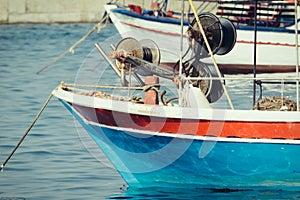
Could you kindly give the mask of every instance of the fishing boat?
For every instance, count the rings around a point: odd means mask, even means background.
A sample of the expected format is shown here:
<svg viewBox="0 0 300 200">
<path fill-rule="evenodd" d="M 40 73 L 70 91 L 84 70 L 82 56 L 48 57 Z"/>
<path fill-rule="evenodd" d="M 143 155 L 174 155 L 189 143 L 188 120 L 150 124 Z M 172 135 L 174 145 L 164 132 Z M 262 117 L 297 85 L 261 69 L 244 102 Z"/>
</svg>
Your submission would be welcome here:
<svg viewBox="0 0 300 200">
<path fill-rule="evenodd" d="M 236 27 L 237 31 L 237 40 L 235 48 L 228 54 L 224 56 L 215 55 L 222 73 L 233 74 L 243 74 L 252 73 L 253 55 L 254 44 L 256 44 L 257 54 L 257 73 L 291 72 L 295 71 L 293 62 L 294 58 L 290 53 L 294 51 L 295 45 L 295 21 L 293 15 L 295 9 L 294 4 L 290 1 L 258 1 L 258 5 L 253 1 L 203 1 L 203 5 L 198 7 L 205 8 L 210 4 L 216 4 L 215 14 L 219 17 L 230 19 Z M 161 49 L 171 49 L 179 50 L 181 27 L 180 13 L 171 10 L 167 10 L 168 1 L 163 1 L 163 4 L 159 6 L 155 1 L 151 10 L 143 10 L 140 6 L 130 4 L 127 6 L 122 6 L 110 4 L 104 6 L 112 22 L 123 37 L 134 37 L 140 40 L 150 38 L 156 42 Z M 185 31 L 195 23 L 190 15 L 186 14 L 183 22 Z M 256 19 L 253 17 L 254 9 L 258 10 Z M 298 18 L 297 25 L 299 27 L 300 20 Z M 254 32 L 254 24 L 258 26 Z M 256 35 L 257 41 L 253 42 Z M 183 44 L 186 48 L 189 44 Z M 298 6 L 298 12 L 300 12 L 300 7 Z M 257 23 L 254 23 L 255 19 Z"/>
<path fill-rule="evenodd" d="M 152 40 L 141 40 L 131 37 L 127 37 L 108 45 L 112 48 L 109 57 L 103 49 L 103 44 L 95 44 L 98 50 L 116 74 L 116 78 L 110 78 L 115 82 L 110 85 L 91 85 L 62 83 L 51 92 L 65 106 L 88 133 L 110 161 L 129 186 L 138 188 L 149 187 L 178 187 L 247 189 L 263 188 L 288 189 L 294 190 L 300 188 L 300 164 L 299 160 L 300 144 L 299 73 L 295 66 L 295 73 L 286 77 L 252 77 L 224 76 L 218 68 L 218 64 L 214 60 L 214 55 L 219 54 L 224 56 L 234 50 L 235 39 L 236 35 L 234 26 L 227 26 L 231 20 L 223 21 L 213 14 L 203 13 L 198 16 L 195 12 L 195 25 L 189 29 L 190 55 L 181 50 L 179 61 L 172 69 L 163 68 L 160 64 L 161 56 L 159 46 Z M 293 96 L 289 98 L 283 96 L 258 99 L 254 91 L 253 110 L 251 105 L 251 109 L 236 109 L 226 87 L 232 80 L 253 81 L 255 88 L 259 86 L 261 94 L 265 84 L 277 84 L 281 85 L 290 84 L 294 86 Z M 213 104 L 217 102 L 224 97 L 227 103 L 224 108 L 215 108 Z M 204 61 L 211 56 L 214 68 L 214 72 Z M 208 33 L 206 26 L 222 26 Z M 224 43 L 223 37 L 232 38 L 230 43 Z M 212 40 L 207 40 L 206 35 L 210 35 Z M 214 36 L 222 34 L 221 39 Z M 108 66 L 104 61 L 101 65 Z M 194 2 L 190 1 L 192 8 Z"/>
</svg>

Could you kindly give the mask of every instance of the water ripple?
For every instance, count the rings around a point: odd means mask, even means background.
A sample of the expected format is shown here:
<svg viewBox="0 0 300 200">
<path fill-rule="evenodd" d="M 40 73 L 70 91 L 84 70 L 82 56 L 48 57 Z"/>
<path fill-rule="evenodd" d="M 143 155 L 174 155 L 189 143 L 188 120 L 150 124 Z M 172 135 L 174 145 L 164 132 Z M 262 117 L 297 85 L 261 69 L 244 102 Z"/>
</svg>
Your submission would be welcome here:
<svg viewBox="0 0 300 200">
<path fill-rule="evenodd" d="M 80 139 L 77 126 L 72 117 L 54 97 L 49 103 L 46 109 L 19 148 L 8 163 L 0 176 L 0 200 L 13 199 L 109 199 L 187 199 L 187 195 L 195 199 L 265 199 L 262 197 L 269 197 L 273 199 L 279 199 L 283 198 L 294 199 L 299 198 L 299 194 L 284 192 L 240 192 L 218 193 L 207 190 L 177 190 L 157 188 L 136 191 L 119 189 L 125 183 L 115 170 L 93 157 L 85 148 Z M 0 160 L 4 160 L 9 154 L 19 141 L 52 90 L 63 80 L 67 82 L 74 82 L 83 60 L 87 57 L 99 56 L 94 47 L 95 42 L 104 40 L 117 32 L 115 28 L 111 25 L 102 30 L 101 35 L 94 33 L 76 49 L 75 54 L 69 54 L 39 75 L 34 74 L 54 59 L 78 40 L 94 26 L 94 24 L 68 24 L 56 25 L 20 25 L 0 26 L 0 99 L 1 103 L 0 110 L 1 115 L 0 122 Z M 227 83 L 229 93 L 235 97 L 244 96 L 233 102 L 240 108 L 247 108 L 251 99 L 251 93 L 245 92 L 247 88 L 251 88 L 253 84 L 242 81 L 235 84 Z M 93 77 L 99 78 L 100 68 L 99 59 L 97 61 L 90 63 L 90 67 L 85 73 L 92 73 Z M 263 95 L 268 95 L 277 89 L 268 85 L 269 92 Z M 217 103 L 223 105 L 226 100 L 224 99 Z M 115 76 L 111 70 L 108 77 Z"/>
</svg>

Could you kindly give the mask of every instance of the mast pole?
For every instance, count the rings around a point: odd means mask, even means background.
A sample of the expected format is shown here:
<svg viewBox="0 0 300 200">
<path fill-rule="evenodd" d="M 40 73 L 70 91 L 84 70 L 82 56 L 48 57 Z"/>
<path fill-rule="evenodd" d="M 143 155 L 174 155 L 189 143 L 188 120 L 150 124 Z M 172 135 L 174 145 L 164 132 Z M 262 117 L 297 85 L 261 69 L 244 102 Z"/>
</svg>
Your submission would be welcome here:
<svg viewBox="0 0 300 200">
<path fill-rule="evenodd" d="M 166 12 L 167 10 L 167 8 L 168 0 L 164 0 L 164 1 L 163 5 L 162 10 Z"/>
<path fill-rule="evenodd" d="M 182 0 L 181 11 L 181 31 L 180 48 L 180 54 L 179 71 L 179 105 L 182 105 L 182 99 L 183 101 L 182 96 L 182 71 L 183 65 L 182 67 L 183 61 L 182 62 L 183 50 L 183 33 L 184 29 L 183 31 L 184 21 L 184 0 Z"/>
<path fill-rule="evenodd" d="M 297 5 L 298 1 L 297 0 L 293 1 L 295 2 L 295 42 L 296 46 L 295 44 L 296 50 L 296 75 L 298 79 L 297 78 L 296 87 L 296 92 L 297 106 L 297 110 L 299 113 L 299 82 L 300 78 L 299 73 L 299 46 L 298 41 L 299 43 L 298 38 L 299 35 L 298 30 L 299 32 L 298 27 L 298 12 Z"/>
<path fill-rule="evenodd" d="M 256 82 L 257 84 L 256 75 L 256 63 L 257 65 L 256 61 L 257 57 L 256 58 L 257 50 L 256 52 L 257 46 L 257 0 L 255 0 L 254 17 L 254 56 L 253 73 L 254 80 L 253 83 L 253 106 L 255 106 L 256 100 Z"/>
</svg>

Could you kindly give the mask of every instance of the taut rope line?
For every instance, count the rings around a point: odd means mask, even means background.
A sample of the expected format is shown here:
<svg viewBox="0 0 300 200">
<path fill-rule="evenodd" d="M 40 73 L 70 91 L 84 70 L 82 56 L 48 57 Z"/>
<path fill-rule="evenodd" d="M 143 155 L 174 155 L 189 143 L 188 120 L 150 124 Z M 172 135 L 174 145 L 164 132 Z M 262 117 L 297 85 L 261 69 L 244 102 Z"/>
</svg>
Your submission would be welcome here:
<svg viewBox="0 0 300 200">
<path fill-rule="evenodd" d="M 191 8 L 193 12 L 198 25 L 201 33 L 203 37 L 205 43 L 210 55 L 216 71 L 217 73 L 219 78 L 222 78 L 222 76 L 215 59 L 208 41 L 203 28 L 200 22 L 200 20 L 194 6 L 193 1 L 194 0 L 189 0 L 189 3 Z M 220 80 L 224 91 L 227 98 L 229 104 L 232 110 L 234 110 L 234 106 L 233 105 L 230 97 L 226 87 L 224 83 Z"/>
<path fill-rule="evenodd" d="M 62 88 L 67 87 L 80 87 L 91 88 L 108 89 L 128 89 L 141 90 L 146 91 L 150 89 L 156 89 L 156 87 L 160 87 L 160 85 L 159 84 L 155 84 L 142 86 L 128 86 L 130 87 L 124 86 L 117 86 L 101 85 L 93 85 L 77 84 L 71 84 L 63 83 L 62 81 L 61 86 Z"/>
<path fill-rule="evenodd" d="M 0 171 L 3 171 L 3 169 L 7 163 L 10 159 L 21 144 L 25 138 L 28 134 L 29 132 L 36 122 L 46 107 L 51 98 L 52 98 L 53 94 L 51 93 L 40 110 L 37 114 L 36 116 L 28 128 L 25 132 L 20 140 L 16 146 L 6 159 L 0 167 Z"/>
<path fill-rule="evenodd" d="M 101 20 L 101 21 L 95 25 L 94 26 L 90 31 L 74 44 L 72 46 L 57 57 L 51 62 L 42 68 L 38 71 L 37 70 L 36 74 L 39 74 L 46 69 L 55 63 L 62 58 L 68 53 L 74 53 L 74 49 L 82 43 L 88 37 L 96 30 L 98 30 L 99 33 L 101 29 L 102 28 L 106 25 L 108 17 L 108 15 Z M 105 25 L 102 25 L 103 24 Z"/>
</svg>

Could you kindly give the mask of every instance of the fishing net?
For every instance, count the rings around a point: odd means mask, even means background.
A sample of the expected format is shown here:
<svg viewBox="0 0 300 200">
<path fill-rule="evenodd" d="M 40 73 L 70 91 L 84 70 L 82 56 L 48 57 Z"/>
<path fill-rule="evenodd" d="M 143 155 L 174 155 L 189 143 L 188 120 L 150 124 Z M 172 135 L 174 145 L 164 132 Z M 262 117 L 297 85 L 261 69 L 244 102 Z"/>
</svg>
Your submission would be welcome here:
<svg viewBox="0 0 300 200">
<path fill-rule="evenodd" d="M 275 111 L 296 111 L 297 109 L 297 104 L 296 102 L 286 98 L 282 97 L 267 97 L 264 99 L 259 100 L 255 106 L 254 105 L 254 110 Z"/>
</svg>

